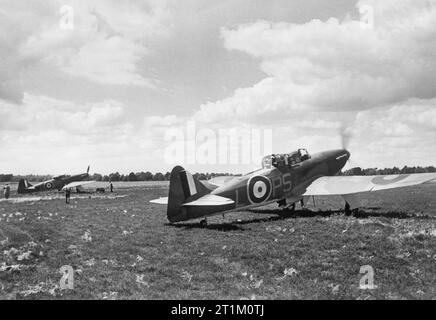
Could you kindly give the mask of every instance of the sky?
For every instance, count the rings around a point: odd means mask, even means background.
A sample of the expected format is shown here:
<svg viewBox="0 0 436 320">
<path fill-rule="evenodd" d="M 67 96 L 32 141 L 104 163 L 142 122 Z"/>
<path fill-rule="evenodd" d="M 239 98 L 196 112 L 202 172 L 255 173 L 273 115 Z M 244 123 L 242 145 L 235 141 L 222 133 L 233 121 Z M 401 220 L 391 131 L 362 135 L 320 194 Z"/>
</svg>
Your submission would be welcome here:
<svg viewBox="0 0 436 320">
<path fill-rule="evenodd" d="M 351 153 L 351 166 L 378 167 L 436 165 L 436 0 L 307 0 L 233 0 L 221 1 L 199 0 L 42 0 L 26 1 L 0 0 L 0 173 L 27 174 L 57 174 L 82 172 L 91 164 L 91 171 L 106 174 L 113 172 L 168 171 L 177 163 L 194 172 L 247 172 L 259 166 L 261 157 L 269 153 L 289 152 L 305 147 L 311 153 L 342 147 L 341 132 L 350 137 L 346 147 Z"/>
</svg>

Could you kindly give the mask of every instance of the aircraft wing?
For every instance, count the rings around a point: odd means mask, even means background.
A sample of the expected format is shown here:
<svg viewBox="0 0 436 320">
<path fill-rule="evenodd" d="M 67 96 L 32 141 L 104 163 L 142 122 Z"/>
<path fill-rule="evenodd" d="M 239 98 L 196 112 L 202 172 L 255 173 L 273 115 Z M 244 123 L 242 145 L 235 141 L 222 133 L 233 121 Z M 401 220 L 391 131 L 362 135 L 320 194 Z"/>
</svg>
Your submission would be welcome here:
<svg viewBox="0 0 436 320">
<path fill-rule="evenodd" d="M 161 197 L 161 198 L 148 201 L 151 203 L 160 204 L 168 204 L 168 197 Z"/>
<path fill-rule="evenodd" d="M 235 203 L 234 201 L 228 198 L 220 196 L 209 194 L 208 194 L 196 200 L 183 204 L 183 206 L 216 206 L 227 205 Z"/>
<path fill-rule="evenodd" d="M 228 198 L 220 196 L 209 194 L 207 194 L 202 197 L 196 200 L 189 202 L 183 204 L 183 206 L 219 206 L 232 204 L 235 202 L 234 201 Z M 168 204 L 168 198 L 166 197 L 162 197 L 160 198 L 149 201 L 150 203 L 161 204 Z"/>
<path fill-rule="evenodd" d="M 96 182 L 94 181 L 76 181 L 78 182 L 73 182 L 66 185 L 61 189 L 64 190 L 65 190 L 69 188 L 73 188 L 81 186 L 92 183 Z"/>
<path fill-rule="evenodd" d="M 335 195 L 345 195 L 366 192 L 372 192 L 376 191 L 403 187 L 417 185 L 427 183 L 436 183 L 436 173 L 423 173 L 421 174 L 411 174 L 389 175 L 365 176 L 327 176 L 321 177 L 312 182 L 307 188 L 303 196 Z"/>
</svg>

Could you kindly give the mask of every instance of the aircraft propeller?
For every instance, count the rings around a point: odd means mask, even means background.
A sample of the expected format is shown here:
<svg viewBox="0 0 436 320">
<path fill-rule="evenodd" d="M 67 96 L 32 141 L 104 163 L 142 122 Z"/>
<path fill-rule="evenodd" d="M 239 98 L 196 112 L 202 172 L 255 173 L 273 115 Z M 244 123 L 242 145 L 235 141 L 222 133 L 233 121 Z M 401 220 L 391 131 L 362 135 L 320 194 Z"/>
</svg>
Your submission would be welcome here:
<svg viewBox="0 0 436 320">
<path fill-rule="evenodd" d="M 342 149 L 347 150 L 353 137 L 352 128 L 350 127 L 348 127 L 344 124 L 341 125 L 339 132 L 341 139 L 341 141 Z M 358 166 L 350 157 L 347 161 L 348 164 L 352 167 L 358 167 Z"/>
<path fill-rule="evenodd" d="M 342 148 L 346 150 L 348 149 L 352 136 L 352 132 L 350 127 L 347 127 L 343 124 L 340 128 L 340 132 Z"/>
</svg>

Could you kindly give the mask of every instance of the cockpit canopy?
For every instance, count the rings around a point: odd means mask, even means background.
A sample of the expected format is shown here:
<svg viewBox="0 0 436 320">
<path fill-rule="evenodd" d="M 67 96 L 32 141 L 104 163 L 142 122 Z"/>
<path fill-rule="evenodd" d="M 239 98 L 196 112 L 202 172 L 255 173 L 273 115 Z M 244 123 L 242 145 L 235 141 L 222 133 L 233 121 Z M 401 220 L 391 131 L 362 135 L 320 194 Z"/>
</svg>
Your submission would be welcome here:
<svg viewBox="0 0 436 320">
<path fill-rule="evenodd" d="M 286 154 L 275 154 L 269 155 L 264 157 L 262 161 L 262 168 L 273 168 L 271 167 L 282 168 L 286 167 L 290 168 L 302 162 L 311 158 L 310 154 L 308 153 L 306 149 L 297 149 L 299 150 Z"/>
</svg>

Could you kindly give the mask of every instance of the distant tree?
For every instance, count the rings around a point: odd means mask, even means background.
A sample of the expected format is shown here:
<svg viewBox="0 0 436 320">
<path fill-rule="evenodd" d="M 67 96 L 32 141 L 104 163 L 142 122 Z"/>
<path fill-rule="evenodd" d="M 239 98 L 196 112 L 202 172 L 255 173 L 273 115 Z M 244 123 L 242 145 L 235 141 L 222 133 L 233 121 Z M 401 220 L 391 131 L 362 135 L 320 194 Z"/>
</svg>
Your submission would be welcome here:
<svg viewBox="0 0 436 320">
<path fill-rule="evenodd" d="M 401 174 L 407 174 L 414 173 L 414 172 L 416 168 L 411 168 L 407 166 L 404 166 L 400 171 Z"/>
<path fill-rule="evenodd" d="M 344 175 L 355 175 L 359 176 L 364 175 L 364 174 L 361 168 L 359 167 L 354 167 L 356 168 L 352 168 L 344 172 Z"/>
<path fill-rule="evenodd" d="M 13 179 L 13 174 L 0 174 L 0 182 L 11 182 Z"/>
<path fill-rule="evenodd" d="M 391 171 L 391 174 L 400 174 L 400 169 L 399 168 L 394 166 Z"/>
<path fill-rule="evenodd" d="M 128 181 L 138 181 L 137 177 L 135 173 L 131 172 L 128 176 Z"/>
<path fill-rule="evenodd" d="M 158 172 L 153 176 L 153 181 L 164 181 L 165 179 L 164 175 L 162 173 Z"/>
<path fill-rule="evenodd" d="M 115 173 L 111 173 L 109 176 L 110 181 L 120 181 L 121 179 L 121 175 L 117 172 Z"/>
<path fill-rule="evenodd" d="M 377 168 L 370 168 L 366 169 L 363 169 L 362 172 L 363 175 L 377 175 Z"/>
<path fill-rule="evenodd" d="M 103 176 L 101 174 L 95 173 L 90 177 L 91 179 L 92 180 L 97 181 L 101 181 L 103 180 Z"/>
<path fill-rule="evenodd" d="M 148 171 L 146 172 L 145 173 L 145 181 L 152 181 L 153 179 L 154 178 L 152 173 Z"/>
<path fill-rule="evenodd" d="M 196 173 L 194 176 L 199 180 L 208 180 L 208 176 L 206 174 L 202 173 Z"/>
<path fill-rule="evenodd" d="M 145 172 L 138 172 L 135 174 L 136 176 L 137 181 L 145 181 Z"/>
<path fill-rule="evenodd" d="M 425 170 L 427 169 L 422 167 L 417 167 L 415 171 L 415 173 L 425 173 L 429 171 Z"/>
</svg>

